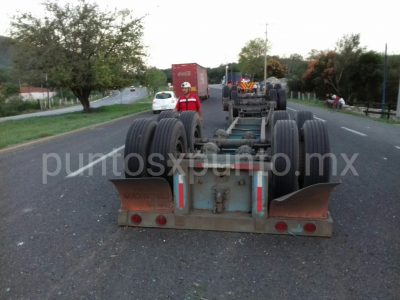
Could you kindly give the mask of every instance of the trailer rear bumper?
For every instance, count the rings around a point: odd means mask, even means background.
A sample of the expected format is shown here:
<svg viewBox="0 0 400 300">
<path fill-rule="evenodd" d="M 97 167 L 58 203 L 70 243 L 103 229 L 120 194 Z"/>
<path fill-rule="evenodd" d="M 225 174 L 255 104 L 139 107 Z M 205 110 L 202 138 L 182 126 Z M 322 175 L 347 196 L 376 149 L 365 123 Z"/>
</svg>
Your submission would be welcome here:
<svg viewBox="0 0 400 300">
<path fill-rule="evenodd" d="M 157 228 L 184 229 L 241 232 L 278 234 L 327 237 L 332 236 L 333 221 L 329 213 L 327 219 L 307 219 L 289 218 L 271 217 L 264 219 L 258 219 L 251 216 L 251 214 L 239 213 L 235 213 L 213 214 L 208 212 L 194 211 L 187 215 L 177 215 L 173 213 L 161 214 L 158 212 L 144 212 L 140 213 L 123 210 L 119 210 L 118 223 L 121 226 L 127 226 Z M 161 225 L 156 220 L 162 215 L 165 219 L 165 224 Z M 140 224 L 137 224 L 137 215 L 141 218 Z"/>
<path fill-rule="evenodd" d="M 174 196 L 168 182 L 162 178 L 143 178 L 139 179 L 118 179 L 112 181 L 117 188 L 121 199 L 121 205 L 118 216 L 118 224 L 122 226 L 151 227 L 162 228 L 207 230 L 262 233 L 331 237 L 333 222 L 328 209 L 330 195 L 337 183 L 320 183 L 272 200 L 268 203 L 264 192 L 256 193 L 248 200 L 253 199 L 252 203 L 247 210 L 237 211 L 229 211 L 229 207 L 233 209 L 238 206 L 229 206 L 228 202 L 219 214 L 217 207 L 218 201 L 216 201 L 214 209 L 203 209 L 195 208 L 194 198 L 190 202 L 188 197 L 191 193 L 183 183 L 175 185 Z M 254 183 L 255 185 L 266 184 L 258 179 Z M 213 202 L 211 198 L 203 202 Z M 244 202 L 246 198 L 241 198 Z"/>
</svg>

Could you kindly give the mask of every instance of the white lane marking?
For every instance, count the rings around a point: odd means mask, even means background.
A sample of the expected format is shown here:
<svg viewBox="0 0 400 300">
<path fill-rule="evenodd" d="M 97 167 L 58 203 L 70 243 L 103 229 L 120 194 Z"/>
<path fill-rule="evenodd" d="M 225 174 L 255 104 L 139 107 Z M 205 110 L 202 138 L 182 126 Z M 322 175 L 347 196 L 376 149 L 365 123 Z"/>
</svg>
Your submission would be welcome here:
<svg viewBox="0 0 400 300">
<path fill-rule="evenodd" d="M 102 161 L 120 151 L 125 148 L 125 145 L 124 145 L 117 148 L 101 157 L 97 159 L 85 166 L 73 172 L 66 176 L 66 178 L 69 178 L 74 177 L 80 174 L 86 170 L 92 167 L 98 163 Z"/>
<path fill-rule="evenodd" d="M 396 146 L 394 147 L 400 150 L 400 146 Z"/>
<path fill-rule="evenodd" d="M 292 111 L 296 111 L 298 110 L 288 107 L 287 108 L 287 109 Z"/>
<path fill-rule="evenodd" d="M 363 133 L 349 128 L 342 126 L 341 128 L 348 131 L 361 136 L 367 136 L 367 135 Z"/>
<path fill-rule="evenodd" d="M 321 120 L 319 121 L 325 122 L 327 121 L 314 115 L 314 119 Z"/>
</svg>

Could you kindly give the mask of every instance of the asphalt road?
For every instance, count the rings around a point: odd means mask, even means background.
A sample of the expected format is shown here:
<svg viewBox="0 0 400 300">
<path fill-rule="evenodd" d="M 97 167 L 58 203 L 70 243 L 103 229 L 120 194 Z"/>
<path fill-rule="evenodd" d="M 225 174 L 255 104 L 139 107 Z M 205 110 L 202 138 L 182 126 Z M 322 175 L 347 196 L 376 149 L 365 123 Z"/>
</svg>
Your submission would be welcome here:
<svg viewBox="0 0 400 300">
<path fill-rule="evenodd" d="M 337 178 L 343 182 L 336 190 L 331 200 L 330 210 L 334 220 L 334 234 L 330 239 L 221 232 L 132 228 L 119 228 L 116 219 L 119 203 L 116 192 L 108 179 L 115 176 L 112 170 L 112 157 L 104 159 L 106 174 L 102 174 L 102 163 L 94 165 L 92 177 L 85 171 L 82 176 L 66 178 L 65 161 L 70 154 L 71 172 L 87 164 L 89 152 L 105 154 L 123 145 L 130 118 L 14 151 L 0 154 L 0 299 L 7 299 L 149 299 L 397 299 L 400 294 L 400 128 L 365 119 L 316 108 L 311 108 L 317 117 L 326 121 L 329 129 L 333 151 L 338 156 L 343 153 L 350 157 L 356 153 L 360 153 L 354 165 L 359 177 L 351 173 Z M 220 90 L 212 89 L 212 98 L 203 102 L 206 135 L 212 135 L 215 129 L 227 126 L 220 102 Z M 57 153 L 63 158 L 61 174 L 48 179 L 48 184 L 42 184 L 42 154 Z M 57 164 L 55 159 L 48 159 L 48 170 L 55 170 Z M 118 171 L 122 171 L 122 157 L 117 155 Z M 291 112 L 304 108 L 299 105 L 290 104 Z M 339 174 L 346 165 L 344 160 L 339 159 Z M 84 161 L 79 166 L 79 153 Z M 141 116 L 152 117 L 148 112 Z"/>
<path fill-rule="evenodd" d="M 128 88 L 126 88 L 121 91 L 113 91 L 113 95 L 91 102 L 91 108 L 97 108 L 103 106 L 118 104 L 129 104 L 144 98 L 147 97 L 148 93 L 146 88 L 138 88 L 133 92 Z M 78 105 L 62 108 L 51 110 L 37 112 L 18 115 L 14 116 L 4 117 L 0 118 L 0 122 L 11 120 L 16 120 L 34 117 L 49 116 L 57 115 L 74 112 L 82 111 L 82 105 Z"/>
</svg>

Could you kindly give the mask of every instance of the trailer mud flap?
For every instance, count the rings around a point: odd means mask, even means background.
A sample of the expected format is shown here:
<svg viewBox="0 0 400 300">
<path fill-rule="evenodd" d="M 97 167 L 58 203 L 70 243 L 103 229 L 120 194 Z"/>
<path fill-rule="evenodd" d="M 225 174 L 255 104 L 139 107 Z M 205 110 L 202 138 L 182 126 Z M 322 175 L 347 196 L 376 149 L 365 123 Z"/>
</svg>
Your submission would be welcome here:
<svg viewBox="0 0 400 300">
<path fill-rule="evenodd" d="M 329 214 L 328 211 L 329 198 L 333 190 L 339 183 L 319 183 L 280 197 L 271 201 L 269 209 L 269 217 L 276 217 L 299 218 L 312 219 L 327 219 Z"/>
<path fill-rule="evenodd" d="M 114 184 L 118 191 L 121 202 L 121 211 L 136 212 L 148 212 L 171 213 L 174 211 L 174 206 L 171 188 L 166 179 L 162 178 L 148 178 L 121 179 L 115 179 L 109 180 Z"/>
</svg>

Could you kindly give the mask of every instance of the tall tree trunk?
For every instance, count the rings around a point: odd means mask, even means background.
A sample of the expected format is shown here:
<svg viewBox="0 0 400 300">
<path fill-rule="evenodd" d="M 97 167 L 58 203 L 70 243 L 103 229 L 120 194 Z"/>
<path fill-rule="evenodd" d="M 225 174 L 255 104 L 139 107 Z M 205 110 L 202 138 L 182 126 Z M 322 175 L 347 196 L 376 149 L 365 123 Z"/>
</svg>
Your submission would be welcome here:
<svg viewBox="0 0 400 300">
<path fill-rule="evenodd" d="M 91 111 L 90 103 L 88 99 L 88 98 L 84 99 L 79 99 L 83 107 L 83 111 L 86 113 L 92 112 Z"/>
<path fill-rule="evenodd" d="M 91 112 L 91 110 L 89 98 L 91 91 L 91 89 L 86 87 L 79 87 L 75 88 L 71 88 L 72 91 L 74 95 L 78 98 L 81 103 L 83 107 L 83 110 L 86 114 L 87 113 Z"/>
</svg>

